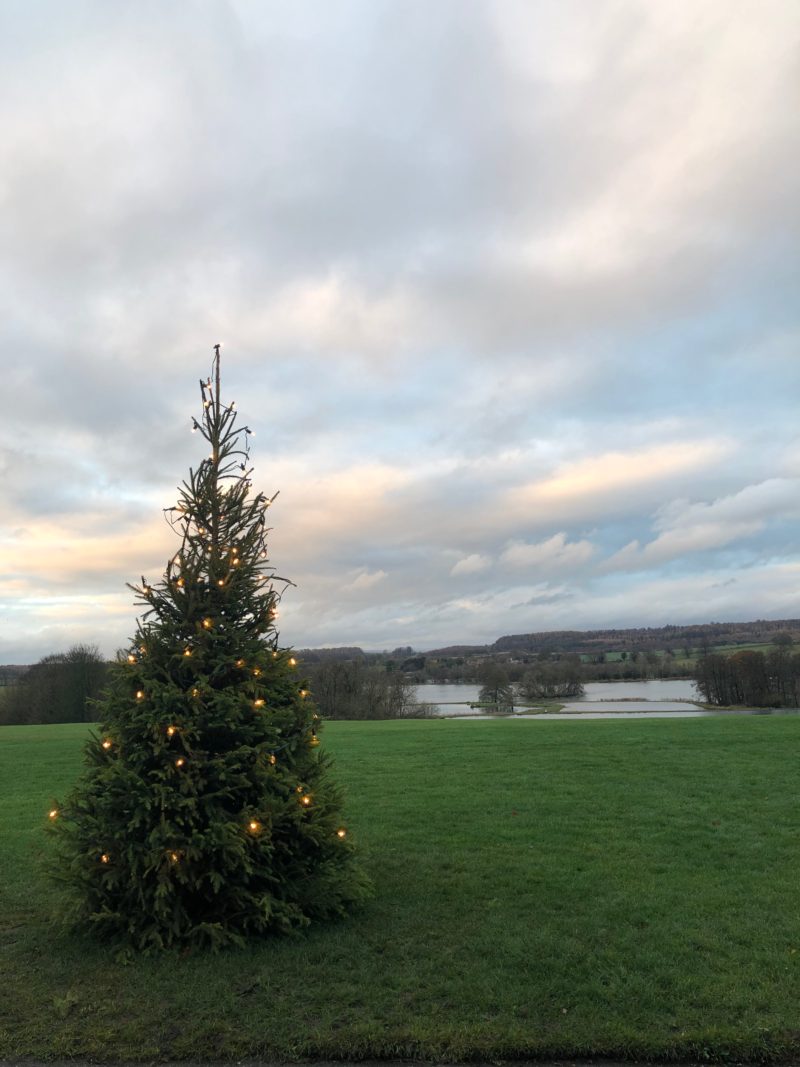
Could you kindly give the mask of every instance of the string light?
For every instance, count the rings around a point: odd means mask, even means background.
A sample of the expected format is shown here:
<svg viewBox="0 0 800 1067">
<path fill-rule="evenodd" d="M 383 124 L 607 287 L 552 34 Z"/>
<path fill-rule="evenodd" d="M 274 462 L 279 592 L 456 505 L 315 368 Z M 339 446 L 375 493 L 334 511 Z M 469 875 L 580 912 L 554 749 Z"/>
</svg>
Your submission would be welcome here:
<svg viewBox="0 0 800 1067">
<path fill-rule="evenodd" d="M 232 562 L 234 566 L 239 566 L 241 562 L 239 558 L 234 558 Z"/>
<path fill-rule="evenodd" d="M 48 812 L 48 817 L 52 820 L 56 818 L 57 818 L 58 814 L 59 814 L 58 809 L 53 809 Z"/>
<path fill-rule="evenodd" d="M 203 619 L 202 624 L 203 628 L 208 630 L 213 628 L 213 620 L 208 617 Z"/>
<path fill-rule="evenodd" d="M 107 738 L 102 741 L 102 749 L 109 750 L 112 746 L 112 741 Z"/>
<path fill-rule="evenodd" d="M 299 692 L 299 696 L 304 699 L 308 696 L 308 691 L 302 688 Z"/>
<path fill-rule="evenodd" d="M 311 746 L 316 746 L 320 744 L 319 738 L 316 733 L 312 733 L 310 740 Z"/>
<path fill-rule="evenodd" d="M 191 695 L 196 698 L 200 695 L 200 692 L 198 688 L 194 687 L 191 691 Z"/>
<path fill-rule="evenodd" d="M 253 833 L 257 833 L 261 828 L 261 824 L 257 820 L 253 819 L 248 822 L 248 829 Z"/>
<path fill-rule="evenodd" d="M 180 858 L 179 852 L 172 851 L 168 853 L 169 860 L 173 863 L 178 863 Z"/>
<path fill-rule="evenodd" d="M 254 700 L 253 704 L 254 708 L 259 708 L 264 706 L 265 702 L 264 698 L 259 698 Z"/>
<path fill-rule="evenodd" d="M 218 586 L 222 587 L 226 584 L 225 583 L 224 579 L 218 579 L 217 584 L 219 585 Z"/>
<path fill-rule="evenodd" d="M 257 668 L 254 668 L 252 672 L 253 676 L 257 677 L 261 675 L 262 672 L 260 668 L 256 667 Z"/>
<path fill-rule="evenodd" d="M 146 647 L 145 645 L 141 645 L 139 651 L 143 654 L 147 653 L 146 652 Z"/>
<path fill-rule="evenodd" d="M 183 577 L 178 577 L 180 578 L 177 578 L 175 583 L 178 587 L 182 588 L 185 584 Z"/>
<path fill-rule="evenodd" d="M 269 756 L 268 760 L 270 764 L 270 765 L 275 766 L 277 763 L 277 758 L 275 754 L 271 753 Z"/>
<path fill-rule="evenodd" d="M 136 656 L 132 653 L 127 654 L 127 659 L 128 663 L 132 664 L 136 663 Z"/>
<path fill-rule="evenodd" d="M 182 768 L 185 764 L 185 758 L 181 757 L 179 757 L 179 758 L 175 760 L 175 766 L 178 768 Z"/>
<path fill-rule="evenodd" d="M 136 693 L 136 700 L 140 700 L 144 699 L 145 694 L 143 690 L 138 690 Z"/>
<path fill-rule="evenodd" d="M 110 858 L 109 854 L 105 853 L 101 854 L 100 859 L 101 863 L 106 864 L 110 863 Z"/>
<path fill-rule="evenodd" d="M 237 660 L 235 665 L 240 668 L 245 666 L 245 659 L 241 658 Z"/>
<path fill-rule="evenodd" d="M 293 667 L 297 665 L 297 661 L 294 657 L 290 657 L 288 660 L 288 664 Z"/>
<path fill-rule="evenodd" d="M 306 807 L 310 806 L 312 802 L 312 797 L 308 794 L 304 794 L 300 799 L 302 805 Z"/>
<path fill-rule="evenodd" d="M 345 838 L 347 832 L 345 828 L 341 827 L 336 830 L 336 836 L 341 839 Z"/>
<path fill-rule="evenodd" d="M 192 653 L 192 652 L 191 648 L 187 647 L 183 650 L 183 656 L 186 657 L 191 657 Z"/>
</svg>

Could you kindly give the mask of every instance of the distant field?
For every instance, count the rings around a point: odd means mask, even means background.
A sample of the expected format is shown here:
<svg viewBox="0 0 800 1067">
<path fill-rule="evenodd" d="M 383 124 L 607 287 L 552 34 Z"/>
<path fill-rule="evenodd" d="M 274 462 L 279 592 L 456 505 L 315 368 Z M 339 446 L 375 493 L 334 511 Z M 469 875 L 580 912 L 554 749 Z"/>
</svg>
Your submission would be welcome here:
<svg viewBox="0 0 800 1067">
<path fill-rule="evenodd" d="M 800 759 L 800 717 L 749 718 L 642 722 L 434 721 L 330 723 L 323 734 L 348 795 L 348 821 L 376 883 L 376 897 L 364 911 L 346 922 L 214 957 L 172 955 L 120 965 L 103 946 L 54 933 L 46 921 L 55 893 L 39 874 L 43 822 L 52 798 L 63 795 L 78 771 L 83 726 L 0 728 L 0 1058 L 89 1058 L 107 1060 L 396 1057 L 451 1060 L 586 1056 L 765 1061 L 800 1055 Z"/>
</svg>

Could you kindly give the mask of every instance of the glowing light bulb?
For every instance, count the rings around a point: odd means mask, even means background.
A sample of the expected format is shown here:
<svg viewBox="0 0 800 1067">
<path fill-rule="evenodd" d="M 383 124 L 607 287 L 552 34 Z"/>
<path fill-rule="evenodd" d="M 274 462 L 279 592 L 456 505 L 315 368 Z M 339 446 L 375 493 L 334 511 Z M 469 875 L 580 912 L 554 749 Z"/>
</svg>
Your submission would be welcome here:
<svg viewBox="0 0 800 1067">
<path fill-rule="evenodd" d="M 136 662 L 136 656 L 132 653 L 131 653 L 127 655 L 127 661 L 131 664 L 137 663 Z"/>
<path fill-rule="evenodd" d="M 239 566 L 241 562 L 239 558 L 234 558 L 233 561 L 233 565 L 235 566 Z"/>
<path fill-rule="evenodd" d="M 293 667 L 296 666 L 297 661 L 294 657 L 290 657 L 288 660 L 288 664 Z"/>
<path fill-rule="evenodd" d="M 236 666 L 240 668 L 245 666 L 245 660 L 241 658 L 236 661 Z"/>
<path fill-rule="evenodd" d="M 169 725 L 166 729 L 166 733 L 168 737 L 172 738 L 177 731 L 177 727 L 173 725 Z"/>
<path fill-rule="evenodd" d="M 178 863 L 180 858 L 179 853 L 173 851 L 169 853 L 169 858 L 172 863 Z"/>
<path fill-rule="evenodd" d="M 53 809 L 48 812 L 48 816 L 51 820 L 56 818 L 59 814 L 58 809 Z"/>
<path fill-rule="evenodd" d="M 306 807 L 310 806 L 312 802 L 312 796 L 307 794 L 301 797 L 301 804 Z"/>
<path fill-rule="evenodd" d="M 176 585 L 181 588 L 184 587 L 185 583 L 183 577 L 179 577 L 176 581 Z"/>
<path fill-rule="evenodd" d="M 102 749 L 108 750 L 112 747 L 112 743 L 110 739 L 107 738 L 102 741 Z"/>
<path fill-rule="evenodd" d="M 195 698 L 199 696 L 199 689 L 195 687 L 191 691 L 191 695 Z"/>
<path fill-rule="evenodd" d="M 218 579 L 217 584 L 219 585 L 218 586 L 222 587 L 226 584 L 225 583 L 224 579 Z"/>
<path fill-rule="evenodd" d="M 257 677 L 261 675 L 262 672 L 260 668 L 256 667 L 257 668 L 254 668 L 252 672 L 253 676 Z"/>
<path fill-rule="evenodd" d="M 213 626 L 213 620 L 210 618 L 204 618 L 202 622 L 203 628 L 207 629 L 211 629 Z"/>
<path fill-rule="evenodd" d="M 308 695 L 308 691 L 302 688 L 299 692 L 299 696 L 302 698 L 306 698 Z"/>
<path fill-rule="evenodd" d="M 254 819 L 249 821 L 248 828 L 251 832 L 256 833 L 261 829 L 261 823 Z"/>
<path fill-rule="evenodd" d="M 138 690 L 136 693 L 136 699 L 139 700 L 144 699 L 145 694 L 143 690 Z"/>
<path fill-rule="evenodd" d="M 105 853 L 101 854 L 100 859 L 101 863 L 106 864 L 110 863 L 110 858 L 109 854 Z"/>
<path fill-rule="evenodd" d="M 271 753 L 269 757 L 269 761 L 270 765 L 275 766 L 277 763 L 277 758 L 275 754 Z"/>
<path fill-rule="evenodd" d="M 253 705 L 256 709 L 264 706 L 265 700 L 261 698 L 257 698 L 259 699 L 254 700 Z"/>
<path fill-rule="evenodd" d="M 146 652 L 146 646 L 142 645 L 141 644 L 139 651 L 143 654 L 147 653 Z"/>
<path fill-rule="evenodd" d="M 343 839 L 346 835 L 346 829 L 344 828 L 339 828 L 336 830 L 336 834 L 338 838 Z"/>
<path fill-rule="evenodd" d="M 175 760 L 175 765 L 178 769 L 184 766 L 186 761 L 183 757 L 179 757 L 179 758 Z"/>
<path fill-rule="evenodd" d="M 186 657 L 191 657 L 192 653 L 192 650 L 188 647 L 183 650 L 183 656 Z"/>
</svg>

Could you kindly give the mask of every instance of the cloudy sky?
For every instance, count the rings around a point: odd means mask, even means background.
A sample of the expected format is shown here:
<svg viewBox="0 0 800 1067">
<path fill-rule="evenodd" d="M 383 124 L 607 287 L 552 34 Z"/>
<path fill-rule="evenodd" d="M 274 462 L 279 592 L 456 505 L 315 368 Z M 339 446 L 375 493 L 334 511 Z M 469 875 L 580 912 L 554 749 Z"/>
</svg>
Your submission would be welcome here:
<svg viewBox="0 0 800 1067">
<path fill-rule="evenodd" d="M 160 512 L 204 449 L 189 429 L 215 342 L 223 341 L 223 387 L 255 431 L 256 485 L 274 493 L 272 556 L 279 572 L 295 579 L 280 612 L 284 644 L 431 647 L 527 631 L 800 616 L 800 375 L 798 285 L 800 22 L 796 0 L 188 0 L 175 2 L 5 2 L 0 13 L 0 662 L 26 662 L 84 639 L 110 654 L 133 633 L 135 610 L 125 581 L 158 576 L 177 545 Z"/>
</svg>

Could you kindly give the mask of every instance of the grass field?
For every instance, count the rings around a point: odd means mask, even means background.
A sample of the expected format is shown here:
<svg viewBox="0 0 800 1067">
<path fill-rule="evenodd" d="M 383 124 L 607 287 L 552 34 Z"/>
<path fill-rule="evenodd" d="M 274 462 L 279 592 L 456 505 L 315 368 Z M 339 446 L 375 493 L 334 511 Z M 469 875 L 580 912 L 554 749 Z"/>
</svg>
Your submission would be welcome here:
<svg viewBox="0 0 800 1067">
<path fill-rule="evenodd" d="M 39 874 L 45 816 L 51 798 L 63 795 L 78 771 L 83 726 L 7 727 L 0 729 L 0 1058 L 89 1058 L 106 1060 L 394 1057 L 455 1059 L 588 1056 L 770 1061 L 800 1055 L 800 718 L 745 718 L 637 722 L 433 721 L 328 724 L 324 735 L 348 794 L 348 820 L 376 884 L 375 899 L 358 916 L 293 939 L 275 940 L 215 957 L 173 955 L 121 965 L 104 947 L 56 932 L 47 922 L 54 892 Z"/>
</svg>

